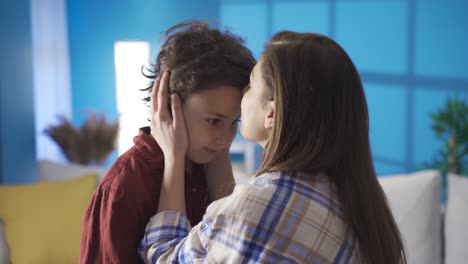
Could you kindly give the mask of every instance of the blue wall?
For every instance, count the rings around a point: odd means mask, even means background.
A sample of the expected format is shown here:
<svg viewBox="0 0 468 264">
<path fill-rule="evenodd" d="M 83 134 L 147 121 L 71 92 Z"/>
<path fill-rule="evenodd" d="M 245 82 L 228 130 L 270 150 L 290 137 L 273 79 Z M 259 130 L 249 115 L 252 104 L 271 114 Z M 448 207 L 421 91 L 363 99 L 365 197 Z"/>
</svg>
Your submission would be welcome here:
<svg viewBox="0 0 468 264">
<path fill-rule="evenodd" d="M 24 183 L 36 181 L 36 171 L 34 129 L 34 111 L 32 65 L 32 48 L 30 24 L 30 13 L 29 0 L 18 0 L 14 1 L 0 1 L 0 8 L 0 92 L 0 182 L 9 184 L 14 183 Z"/>
<path fill-rule="evenodd" d="M 111 120 L 117 118 L 114 67 L 114 42 L 121 40 L 148 40 L 155 49 L 161 32 L 175 23 L 192 18 L 199 18 L 231 27 L 233 31 L 247 37 L 248 46 L 259 56 L 265 43 L 274 32 L 284 29 L 319 32 L 336 39 L 350 54 L 362 76 L 368 100 L 371 120 L 371 140 L 377 172 L 381 175 L 412 171 L 432 158 L 441 143 L 436 140 L 430 128 L 429 114 L 441 107 L 448 96 L 458 93 L 468 99 L 468 32 L 465 27 L 468 23 L 468 3 L 462 0 L 441 1 L 437 0 L 382 0 L 378 1 L 344 0 L 210 0 L 201 3 L 187 0 L 97 1 L 67 1 L 72 93 L 73 121 L 80 125 L 86 116 L 86 110 L 105 112 Z M 35 181 L 36 176 L 34 133 L 34 120 L 30 15 L 29 0 L 0 1 L 0 58 L 0 181 L 7 183 L 18 183 Z M 153 49 L 152 56 L 156 55 L 157 50 Z"/>
<path fill-rule="evenodd" d="M 131 0 L 111 1 L 85 1 L 68 1 L 68 23 L 71 73 L 72 101 L 72 108 L 73 122 L 77 125 L 81 125 L 91 111 L 99 113 L 105 113 L 110 120 L 117 120 L 117 115 L 114 52 L 114 45 L 115 41 L 129 40 L 146 41 L 151 43 L 151 54 L 154 59 L 157 54 L 158 43 L 164 31 L 175 24 L 190 19 L 203 19 L 216 26 L 218 22 L 219 0 L 206 0 L 201 5 L 198 1 L 180 0 L 167 1 L 157 0 L 135 1 Z M 108 160 L 108 166 L 117 156 L 116 151 Z M 144 87 L 134 87 L 139 90 Z"/>
<path fill-rule="evenodd" d="M 154 58 L 157 52 L 156 47 L 162 33 L 171 26 L 179 22 L 195 18 L 206 20 L 214 24 L 218 23 L 219 1 L 211 0 L 200 2 L 187 0 L 159 1 L 152 0 L 140 1 L 129 0 L 115 1 L 97 1 L 85 0 L 83 1 L 68 1 L 68 8 L 70 60 L 72 81 L 72 98 L 73 119 L 76 124 L 81 124 L 87 116 L 88 110 L 106 113 L 111 120 L 115 120 L 117 116 L 116 103 L 114 52 L 114 42 L 122 40 L 137 40 L 150 42 Z M 143 87 L 134 87 L 138 89 Z"/>
<path fill-rule="evenodd" d="M 248 44 L 257 56 L 261 54 L 264 44 L 275 31 L 282 30 L 291 30 L 303 32 L 317 32 L 331 37 L 340 43 L 350 55 L 360 72 L 364 85 L 370 112 L 370 133 L 375 165 L 378 175 L 384 175 L 409 172 L 417 169 L 433 158 L 442 143 L 436 140 L 431 129 L 429 115 L 444 105 L 445 100 L 450 96 L 458 94 L 468 101 L 468 32 L 465 27 L 468 23 L 468 2 L 461 0 L 442 1 L 436 0 L 382 0 L 378 1 L 344 0 L 221 0 L 221 23 L 230 26 L 236 31 L 247 35 Z"/>
</svg>

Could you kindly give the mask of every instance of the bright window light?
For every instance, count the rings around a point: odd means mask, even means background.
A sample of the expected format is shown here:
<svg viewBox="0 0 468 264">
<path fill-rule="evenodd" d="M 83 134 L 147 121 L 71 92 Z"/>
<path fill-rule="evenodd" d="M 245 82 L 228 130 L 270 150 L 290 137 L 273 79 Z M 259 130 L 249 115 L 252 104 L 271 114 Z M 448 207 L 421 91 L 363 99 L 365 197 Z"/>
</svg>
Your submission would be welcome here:
<svg viewBox="0 0 468 264">
<path fill-rule="evenodd" d="M 143 76 L 140 69 L 144 65 L 149 65 L 150 55 L 150 47 L 148 42 L 136 41 L 119 41 L 114 44 L 115 59 L 117 106 L 117 110 L 119 115 L 120 131 L 118 141 L 118 153 L 121 155 L 133 146 L 133 139 L 138 133 L 138 128 L 149 125 L 148 118 L 149 109 L 142 100 L 148 93 L 139 90 L 148 85 L 148 79 Z"/>
</svg>

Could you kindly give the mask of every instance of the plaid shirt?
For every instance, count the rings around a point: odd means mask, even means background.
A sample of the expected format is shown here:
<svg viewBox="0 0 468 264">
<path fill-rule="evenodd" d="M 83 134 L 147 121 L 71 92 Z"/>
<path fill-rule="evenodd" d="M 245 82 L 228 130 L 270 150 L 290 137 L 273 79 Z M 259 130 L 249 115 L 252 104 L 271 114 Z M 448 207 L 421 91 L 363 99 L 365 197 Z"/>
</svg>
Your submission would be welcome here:
<svg viewBox="0 0 468 264">
<path fill-rule="evenodd" d="M 246 184 L 238 184 L 231 195 L 211 203 L 201 223 L 192 228 L 185 215 L 177 212 L 160 212 L 151 219 L 147 226 L 145 235 L 138 250 L 141 257 L 148 263 L 301 263 L 359 263 L 359 247 L 355 239 L 347 232 L 333 187 L 324 175 L 311 176 L 295 172 L 290 173 L 267 173 L 252 179 Z"/>
</svg>

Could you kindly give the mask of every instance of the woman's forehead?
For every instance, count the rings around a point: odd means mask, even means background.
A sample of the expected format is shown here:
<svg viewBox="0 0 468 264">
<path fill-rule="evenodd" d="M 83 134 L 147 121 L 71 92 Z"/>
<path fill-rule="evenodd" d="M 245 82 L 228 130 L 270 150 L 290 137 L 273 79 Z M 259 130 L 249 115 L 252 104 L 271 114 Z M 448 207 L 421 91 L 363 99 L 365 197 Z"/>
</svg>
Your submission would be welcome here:
<svg viewBox="0 0 468 264">
<path fill-rule="evenodd" d="M 252 71 L 250 76 L 251 78 L 251 80 L 255 78 L 258 78 L 259 77 L 261 73 L 261 69 L 263 61 L 263 59 L 260 59 L 254 67 Z"/>
</svg>

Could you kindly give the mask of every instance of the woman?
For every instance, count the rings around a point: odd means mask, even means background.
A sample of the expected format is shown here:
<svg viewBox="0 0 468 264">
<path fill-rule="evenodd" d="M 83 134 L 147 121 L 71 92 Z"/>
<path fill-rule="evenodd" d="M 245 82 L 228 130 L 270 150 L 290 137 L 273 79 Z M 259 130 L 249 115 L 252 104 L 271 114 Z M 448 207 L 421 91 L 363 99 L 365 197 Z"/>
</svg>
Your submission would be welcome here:
<svg viewBox="0 0 468 264">
<path fill-rule="evenodd" d="M 245 88 L 241 106 L 241 133 L 243 137 L 259 144 L 264 148 L 264 157 L 260 168 L 253 179 L 247 184 L 237 186 L 231 195 L 210 205 L 201 223 L 192 228 L 185 217 L 185 204 L 178 194 L 183 191 L 183 156 L 187 148 L 187 138 L 179 98 L 174 94 L 172 103 L 173 119 L 164 107 L 167 90 L 167 74 L 161 81 L 157 96 L 158 104 L 154 106 L 152 133 L 167 157 L 158 211 L 148 224 L 139 252 L 141 257 L 148 263 L 182 262 L 237 263 L 406 263 L 403 243 L 397 226 L 376 177 L 372 161 L 369 142 L 368 109 L 362 85 L 356 69 L 346 52 L 334 41 L 322 35 L 281 32 L 272 37 L 251 75 L 250 85 Z"/>
</svg>

